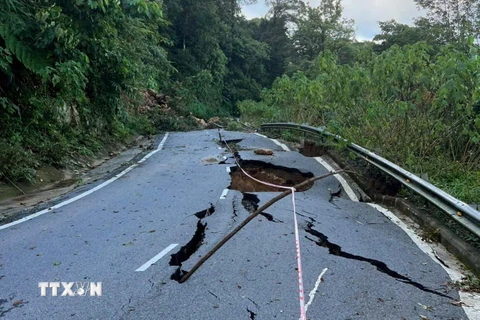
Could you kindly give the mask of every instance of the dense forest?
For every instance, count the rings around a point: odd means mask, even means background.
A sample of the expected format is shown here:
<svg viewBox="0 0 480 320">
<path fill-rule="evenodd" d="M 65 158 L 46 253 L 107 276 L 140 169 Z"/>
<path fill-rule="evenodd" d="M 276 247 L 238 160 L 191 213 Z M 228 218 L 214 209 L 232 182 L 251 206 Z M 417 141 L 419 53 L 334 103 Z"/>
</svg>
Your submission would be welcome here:
<svg viewBox="0 0 480 320">
<path fill-rule="evenodd" d="M 291 121 L 325 126 L 331 131 L 369 148 L 417 173 L 428 173 L 432 181 L 466 201 L 480 203 L 480 2 L 473 0 L 414 0 L 428 14 L 408 26 L 392 20 L 380 22 L 380 33 L 371 41 L 359 42 L 355 40 L 355 22 L 344 18 L 341 0 L 322 0 L 316 8 L 301 0 L 266 0 L 270 10 L 264 18 L 248 20 L 242 15 L 241 6 L 257 1 L 251 0 L 0 0 L 0 181 L 35 180 L 35 171 L 42 163 L 62 167 L 68 158 L 97 152 L 107 142 L 124 139 L 133 133 L 154 133 L 159 130 L 185 130 L 196 124 L 194 117 L 206 119 L 214 116 L 237 117 L 256 125 L 264 121 Z M 169 103 L 164 109 L 145 107 L 145 101 L 153 91 Z"/>
</svg>

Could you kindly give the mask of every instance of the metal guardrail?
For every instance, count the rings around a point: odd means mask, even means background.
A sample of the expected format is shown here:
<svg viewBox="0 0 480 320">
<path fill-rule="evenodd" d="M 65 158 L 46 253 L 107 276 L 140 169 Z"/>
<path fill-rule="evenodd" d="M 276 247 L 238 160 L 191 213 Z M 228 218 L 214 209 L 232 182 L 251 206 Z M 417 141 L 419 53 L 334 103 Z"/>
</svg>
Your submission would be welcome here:
<svg viewBox="0 0 480 320">
<path fill-rule="evenodd" d="M 347 143 L 347 148 L 368 162 L 375 166 L 407 187 L 423 197 L 447 214 L 453 219 L 480 238 L 480 212 L 476 210 L 467 204 L 455 198 L 447 193 L 408 171 L 370 151 L 358 145 L 351 143 L 339 136 L 328 132 L 323 128 L 316 128 L 311 126 L 292 123 L 266 123 L 261 125 L 262 130 L 269 129 L 289 129 L 301 131 L 326 137 L 333 139 L 334 141 Z"/>
</svg>

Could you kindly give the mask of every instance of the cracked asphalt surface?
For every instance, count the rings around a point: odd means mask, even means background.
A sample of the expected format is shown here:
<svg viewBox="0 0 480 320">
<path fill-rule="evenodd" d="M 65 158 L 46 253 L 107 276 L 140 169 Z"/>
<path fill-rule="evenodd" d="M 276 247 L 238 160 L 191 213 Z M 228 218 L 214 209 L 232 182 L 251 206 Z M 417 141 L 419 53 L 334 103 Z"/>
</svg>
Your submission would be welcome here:
<svg viewBox="0 0 480 320">
<path fill-rule="evenodd" d="M 250 214 L 242 204 L 243 193 L 230 189 L 223 200 L 219 198 L 231 181 L 226 168 L 234 165 L 231 159 L 219 164 L 229 153 L 218 145 L 218 135 L 215 129 L 195 132 L 170 134 L 163 149 L 114 182 L 84 198 L 31 220 L 0 231 L 0 317 L 10 319 L 299 319 L 297 277 L 291 200 L 287 197 L 265 211 L 275 219 L 270 222 L 264 215 L 256 218 L 206 262 L 187 282 L 180 284 L 170 278 L 178 267 L 169 265 L 171 255 L 176 253 L 193 238 L 200 218 L 195 213 L 214 207 L 200 220 L 207 225 L 203 242 L 194 244 L 196 250 L 180 269 L 188 270 L 224 236 Z M 305 292 L 306 298 L 323 269 L 328 268 L 307 313 L 309 319 L 420 319 L 422 315 L 430 319 L 468 319 L 463 309 L 450 303 L 459 297 L 456 291 L 447 289 L 445 285 L 450 279 L 444 270 L 420 250 L 404 232 L 378 211 L 365 203 L 353 202 L 343 194 L 331 202 L 329 189 L 338 190 L 338 181 L 332 176 L 315 183 L 311 189 L 296 194 L 299 218 Z M 319 175 L 328 172 L 317 161 L 295 152 L 286 152 L 270 140 L 253 134 L 225 132 L 226 139 L 243 139 L 238 144 L 242 160 L 258 160 Z M 39 282 L 102 282 L 102 297 L 66 297 L 40 296 Z M 179 245 L 143 272 L 134 271 L 171 244 Z M 262 205 L 279 193 L 254 193 Z M 254 155 L 254 148 L 269 148 L 275 151 L 273 156 Z"/>
</svg>

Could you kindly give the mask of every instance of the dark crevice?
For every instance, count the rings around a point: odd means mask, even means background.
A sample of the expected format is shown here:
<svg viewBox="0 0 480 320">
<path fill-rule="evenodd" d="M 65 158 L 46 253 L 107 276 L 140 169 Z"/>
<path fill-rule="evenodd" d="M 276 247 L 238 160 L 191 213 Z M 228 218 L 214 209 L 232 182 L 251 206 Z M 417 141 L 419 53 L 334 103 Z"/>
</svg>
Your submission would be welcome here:
<svg viewBox="0 0 480 320">
<path fill-rule="evenodd" d="M 241 156 L 238 151 L 234 151 L 233 156 L 229 157 L 225 160 L 227 162 L 229 159 L 233 159 L 233 161 L 235 164 L 240 163 L 243 161 L 241 157 Z M 233 168 L 237 168 L 235 167 L 231 167 L 231 169 Z"/>
<path fill-rule="evenodd" d="M 364 203 L 362 202 L 366 202 L 365 201 L 361 193 L 359 191 L 358 200 L 359 198 L 359 202 Z"/>
<path fill-rule="evenodd" d="M 332 202 L 335 197 L 339 198 L 340 197 L 342 192 L 342 188 L 340 184 L 339 186 L 339 190 L 335 192 L 333 192 L 330 190 L 329 189 L 330 193 L 330 197 L 329 202 Z"/>
<path fill-rule="evenodd" d="M 236 218 L 238 217 L 237 208 L 236 199 L 237 199 L 235 196 L 232 202 L 233 215 L 232 218 L 233 221 L 236 222 Z"/>
<path fill-rule="evenodd" d="M 223 165 L 227 163 L 227 160 L 233 158 L 231 157 L 227 158 L 225 160 L 221 161 L 217 164 L 222 165 Z"/>
<path fill-rule="evenodd" d="M 23 300 L 19 300 L 15 302 L 13 302 L 11 306 L 8 308 L 6 308 L 2 305 L 5 305 L 13 301 L 13 297 L 10 297 L 10 301 L 6 299 L 0 299 L 0 318 L 4 317 L 5 315 L 14 309 L 17 308 L 23 307 L 28 302 Z"/>
<path fill-rule="evenodd" d="M 220 165 L 229 164 L 235 164 L 235 157 L 239 155 L 237 154 L 239 153 L 235 152 L 235 155 L 230 157 L 228 157 L 224 160 L 219 162 L 218 164 Z M 233 161 L 230 161 L 231 160 Z"/>
<path fill-rule="evenodd" d="M 248 193 L 243 193 L 243 195 L 242 204 L 247 211 L 251 213 L 255 212 L 259 207 L 259 203 L 260 201 L 257 195 Z"/>
<path fill-rule="evenodd" d="M 182 270 L 180 266 L 179 266 L 171 276 L 170 279 L 175 281 L 180 282 L 180 281 L 188 272 L 189 271 Z"/>
<path fill-rule="evenodd" d="M 216 295 L 212 292 L 209 290 L 208 291 L 209 293 L 216 298 L 219 299 L 217 295 Z"/>
<path fill-rule="evenodd" d="M 259 180 L 273 184 L 286 187 L 292 187 L 301 183 L 313 177 L 313 173 L 309 172 L 302 172 L 297 169 L 281 166 L 277 166 L 267 162 L 252 160 L 240 160 L 239 162 L 244 171 L 249 175 Z M 231 174 L 232 181 L 229 189 L 237 190 L 241 192 L 282 192 L 286 190 L 285 189 L 268 186 L 255 181 L 246 175 L 244 173 L 239 167 L 231 167 Z M 298 189 L 297 192 L 302 192 L 309 189 L 314 185 L 311 183 Z"/>
<path fill-rule="evenodd" d="M 435 251 L 434 252 L 433 251 L 434 255 L 441 264 L 448 268 L 450 268 L 450 266 L 446 264 L 444 260 L 441 259 Z"/>
<path fill-rule="evenodd" d="M 264 212 L 260 213 L 260 214 L 265 217 L 268 221 L 278 223 L 283 223 L 284 221 L 277 219 L 272 215 L 268 213 Z"/>
<path fill-rule="evenodd" d="M 243 193 L 243 195 L 242 204 L 247 211 L 251 213 L 253 213 L 258 210 L 260 201 L 257 195 L 248 193 Z M 279 223 L 283 223 L 283 221 L 275 218 L 274 216 L 268 213 L 264 212 L 263 212 L 259 214 L 263 216 L 267 219 L 267 220 L 272 222 Z"/>
<path fill-rule="evenodd" d="M 252 311 L 248 308 L 247 309 L 248 314 L 249 312 L 250 320 L 255 320 L 255 318 L 257 314 Z"/>
<path fill-rule="evenodd" d="M 251 301 L 258 309 L 259 307 L 259 306 L 255 301 L 250 298 L 247 297 L 247 299 Z"/>
<path fill-rule="evenodd" d="M 210 207 L 204 210 L 202 210 L 194 214 L 197 218 L 202 219 L 206 217 L 210 216 L 215 212 L 215 208 L 213 204 L 211 203 L 210 202 Z"/>
<path fill-rule="evenodd" d="M 312 223 L 317 222 L 314 218 L 306 215 L 301 214 L 297 212 L 295 213 L 300 216 L 301 216 L 310 220 L 311 222 Z"/>
<path fill-rule="evenodd" d="M 235 153 L 234 155 L 235 157 L 238 155 L 238 151 L 242 149 L 242 148 L 238 146 L 238 142 L 239 143 L 244 139 L 231 139 L 229 140 L 222 140 L 218 142 L 219 145 L 227 149 L 225 150 L 227 151 L 231 151 Z"/>
<path fill-rule="evenodd" d="M 244 140 L 242 139 L 231 139 L 227 140 L 223 140 L 219 143 L 224 146 L 225 146 L 225 143 L 229 145 L 231 148 L 232 146 L 232 145 L 240 143 L 240 142 Z"/>
<path fill-rule="evenodd" d="M 389 276 L 394 278 L 398 281 L 411 285 L 425 292 L 431 293 L 436 295 L 450 299 L 454 299 L 453 298 L 440 292 L 430 289 L 419 283 L 414 281 L 407 277 L 400 274 L 395 271 L 390 269 L 385 263 L 378 260 L 367 258 L 360 256 L 351 254 L 343 251 L 340 246 L 329 241 L 327 236 L 318 231 L 313 229 L 313 223 L 308 223 L 305 231 L 310 234 L 318 238 L 318 240 L 312 239 L 306 236 L 307 239 L 314 242 L 319 246 L 323 247 L 328 248 L 330 254 L 348 259 L 366 262 L 376 267 L 377 270 Z"/>
<path fill-rule="evenodd" d="M 9 308 L 8 309 L 3 307 L 2 305 L 7 303 L 10 302 L 6 299 L 0 299 L 0 317 L 2 317 L 6 315 L 9 312 L 15 308 L 13 306 Z"/>
<path fill-rule="evenodd" d="M 171 255 L 171 258 L 169 264 L 172 266 L 181 266 L 183 262 L 187 260 L 196 252 L 203 242 L 205 235 L 205 230 L 208 223 L 202 223 L 200 219 L 197 223 L 197 225 L 195 233 L 191 240 L 176 253 Z"/>
</svg>

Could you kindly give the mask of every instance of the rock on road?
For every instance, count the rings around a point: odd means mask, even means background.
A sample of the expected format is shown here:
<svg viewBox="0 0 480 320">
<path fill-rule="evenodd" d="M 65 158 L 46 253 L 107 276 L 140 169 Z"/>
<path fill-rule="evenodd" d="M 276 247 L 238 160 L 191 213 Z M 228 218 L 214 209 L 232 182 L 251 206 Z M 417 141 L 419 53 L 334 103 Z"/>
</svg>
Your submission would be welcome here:
<svg viewBox="0 0 480 320">
<path fill-rule="evenodd" d="M 10 226 L 0 226 L 0 318 L 15 319 L 299 319 L 299 303 L 292 207 L 289 196 L 278 202 L 244 228 L 200 268 L 187 282 L 180 284 L 171 278 L 176 271 L 189 269 L 230 231 L 249 215 L 252 206 L 264 204 L 278 193 L 270 192 L 250 193 L 246 196 L 235 190 L 228 190 L 231 180 L 228 168 L 235 166 L 230 152 L 218 144 L 218 134 L 216 130 L 169 134 L 161 148 L 123 175 L 82 198 L 49 211 L 30 220 Z M 338 189 L 339 181 L 332 176 L 315 183 L 311 189 L 296 193 L 306 301 L 311 300 L 306 315 L 310 319 L 473 319 L 479 314 L 451 303 L 460 298 L 459 293 L 445 285 L 451 280 L 444 268 L 421 250 L 404 231 L 378 210 L 367 203 L 353 201 L 344 193 L 330 202 L 330 190 Z M 324 174 L 329 171 L 313 158 L 307 158 L 296 152 L 289 152 L 269 139 L 253 134 L 225 132 L 226 139 L 236 139 L 240 157 L 244 160 L 258 160 L 316 175 Z M 52 296 L 51 288 L 46 288 L 46 296 L 41 296 L 40 282 L 73 282 L 71 289 L 74 296 L 61 296 L 65 289 L 61 285 L 56 296 Z M 78 289 L 91 282 L 101 282 L 102 296 L 78 296 Z M 253 152 L 259 147 L 274 150 L 273 156 L 258 155 Z"/>
</svg>

